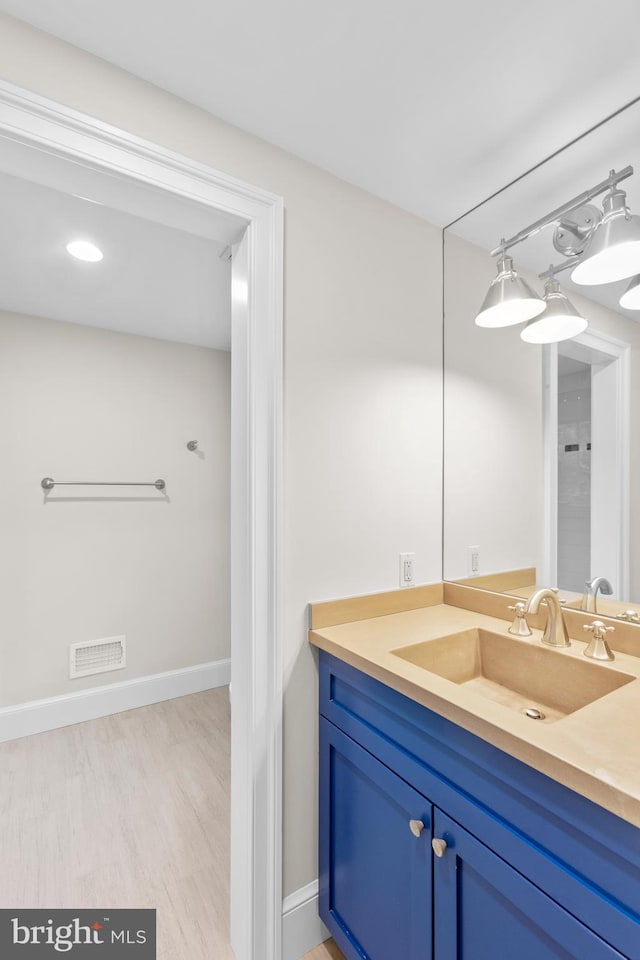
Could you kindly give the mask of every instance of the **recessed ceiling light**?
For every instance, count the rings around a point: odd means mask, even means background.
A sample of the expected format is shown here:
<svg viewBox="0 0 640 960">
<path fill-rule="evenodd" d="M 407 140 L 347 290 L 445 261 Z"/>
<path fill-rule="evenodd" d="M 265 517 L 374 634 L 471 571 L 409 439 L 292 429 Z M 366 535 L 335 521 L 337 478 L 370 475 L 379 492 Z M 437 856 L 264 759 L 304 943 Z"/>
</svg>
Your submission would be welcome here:
<svg viewBox="0 0 640 960">
<path fill-rule="evenodd" d="M 98 247 L 88 241 L 80 240 L 75 240 L 66 245 L 67 252 L 72 256 L 80 260 L 88 262 L 100 262 L 103 258 L 103 253 Z"/>
</svg>

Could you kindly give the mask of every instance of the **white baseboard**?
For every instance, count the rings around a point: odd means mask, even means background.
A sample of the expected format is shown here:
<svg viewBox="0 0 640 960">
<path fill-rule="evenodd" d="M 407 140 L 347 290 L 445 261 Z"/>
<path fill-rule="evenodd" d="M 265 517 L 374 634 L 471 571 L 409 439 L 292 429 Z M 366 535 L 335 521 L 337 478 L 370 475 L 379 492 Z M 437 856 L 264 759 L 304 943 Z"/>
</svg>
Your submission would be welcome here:
<svg viewBox="0 0 640 960">
<path fill-rule="evenodd" d="M 318 881 L 316 880 L 288 896 L 283 902 L 282 939 L 282 960 L 298 960 L 329 937 L 330 933 L 320 919 L 318 913 Z"/>
<path fill-rule="evenodd" d="M 11 740 L 74 724 L 228 684 L 230 680 L 230 660 L 226 659 L 92 688 L 61 696 L 0 708 L 0 742 Z"/>
</svg>

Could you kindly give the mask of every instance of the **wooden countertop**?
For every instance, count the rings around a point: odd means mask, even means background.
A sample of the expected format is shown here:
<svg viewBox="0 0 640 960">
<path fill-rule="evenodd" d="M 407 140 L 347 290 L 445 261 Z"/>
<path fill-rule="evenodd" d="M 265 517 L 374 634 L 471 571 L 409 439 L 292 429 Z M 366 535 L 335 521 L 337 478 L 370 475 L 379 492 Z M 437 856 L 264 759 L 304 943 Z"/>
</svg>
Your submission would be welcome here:
<svg viewBox="0 0 640 960">
<path fill-rule="evenodd" d="M 597 669 L 618 671 L 636 678 L 615 691 L 554 722 L 533 721 L 513 709 L 489 700 L 465 685 L 451 682 L 393 654 L 395 649 L 478 627 L 506 636 L 515 643 L 540 643 L 541 631 L 535 629 L 531 638 L 521 639 L 507 634 L 508 623 L 492 616 L 440 603 L 440 604 L 312 630 L 308 635 L 311 643 L 423 705 L 640 828 L 640 658 L 617 652 L 614 663 L 593 663 Z M 572 639 L 570 648 L 554 651 L 554 656 L 583 659 L 584 643 Z"/>
</svg>

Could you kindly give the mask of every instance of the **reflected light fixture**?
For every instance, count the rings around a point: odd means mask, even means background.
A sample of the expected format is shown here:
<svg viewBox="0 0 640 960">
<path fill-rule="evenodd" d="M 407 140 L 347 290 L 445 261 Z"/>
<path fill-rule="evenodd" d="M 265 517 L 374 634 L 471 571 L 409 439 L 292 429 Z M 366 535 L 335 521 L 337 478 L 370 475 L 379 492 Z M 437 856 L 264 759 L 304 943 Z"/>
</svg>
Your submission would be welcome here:
<svg viewBox="0 0 640 960">
<path fill-rule="evenodd" d="M 620 301 L 621 307 L 640 310 L 640 216 L 631 215 L 626 202 L 626 194 L 618 184 L 634 174 L 633 166 L 618 171 L 612 169 L 604 180 L 561 205 L 507 239 L 502 238 L 498 247 L 491 251 L 491 256 L 497 257 L 498 275 L 492 282 L 474 323 L 482 327 L 503 327 L 527 322 L 521 333 L 522 340 L 533 343 L 551 343 L 572 338 L 585 330 L 588 323 L 560 290 L 555 274 L 571 268 L 571 279 L 578 284 L 592 285 L 609 283 L 633 277 Z M 539 275 L 545 282 L 544 300 L 518 275 L 509 252 L 515 246 L 529 239 L 549 226 L 554 226 L 553 246 L 566 259 Z M 589 201 L 603 195 L 603 213 Z"/>
<path fill-rule="evenodd" d="M 520 277 L 514 267 L 512 258 L 503 253 L 497 261 L 498 274 L 491 283 L 481 308 L 474 321 L 479 326 L 489 328 L 506 327 L 527 321 L 545 311 L 545 303 L 524 279 Z"/>
<path fill-rule="evenodd" d="M 70 242 L 66 245 L 66 249 L 69 254 L 75 258 L 87 262 L 100 262 L 103 258 L 103 253 L 97 246 L 90 242 L 85 240 L 75 240 Z"/>
<path fill-rule="evenodd" d="M 632 310 L 640 310 L 640 274 L 632 278 L 626 290 L 622 295 L 619 302 L 621 307 Z"/>
<path fill-rule="evenodd" d="M 589 285 L 605 284 L 618 281 L 632 276 L 640 271 L 640 217 L 630 214 L 626 201 L 626 193 L 622 190 L 613 187 L 603 200 L 604 217 L 596 226 L 579 261 L 572 271 L 571 278 L 576 284 Z"/>
<path fill-rule="evenodd" d="M 546 305 L 544 311 L 537 317 L 530 320 L 521 332 L 521 337 L 525 342 L 542 344 L 559 342 L 574 337 L 583 332 L 588 326 L 588 322 L 576 309 L 566 296 L 561 292 L 559 282 L 551 275 L 545 282 L 544 298 Z"/>
</svg>

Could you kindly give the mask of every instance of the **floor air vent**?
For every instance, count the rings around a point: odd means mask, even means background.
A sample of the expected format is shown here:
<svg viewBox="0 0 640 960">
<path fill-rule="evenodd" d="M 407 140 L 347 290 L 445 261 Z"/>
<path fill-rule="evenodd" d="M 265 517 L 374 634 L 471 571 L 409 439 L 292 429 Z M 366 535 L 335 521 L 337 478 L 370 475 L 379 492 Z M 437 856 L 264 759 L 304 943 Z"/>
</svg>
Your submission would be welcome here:
<svg viewBox="0 0 640 960">
<path fill-rule="evenodd" d="M 126 636 L 117 636 L 84 643 L 75 643 L 70 645 L 70 679 L 122 669 L 126 666 Z"/>
</svg>

